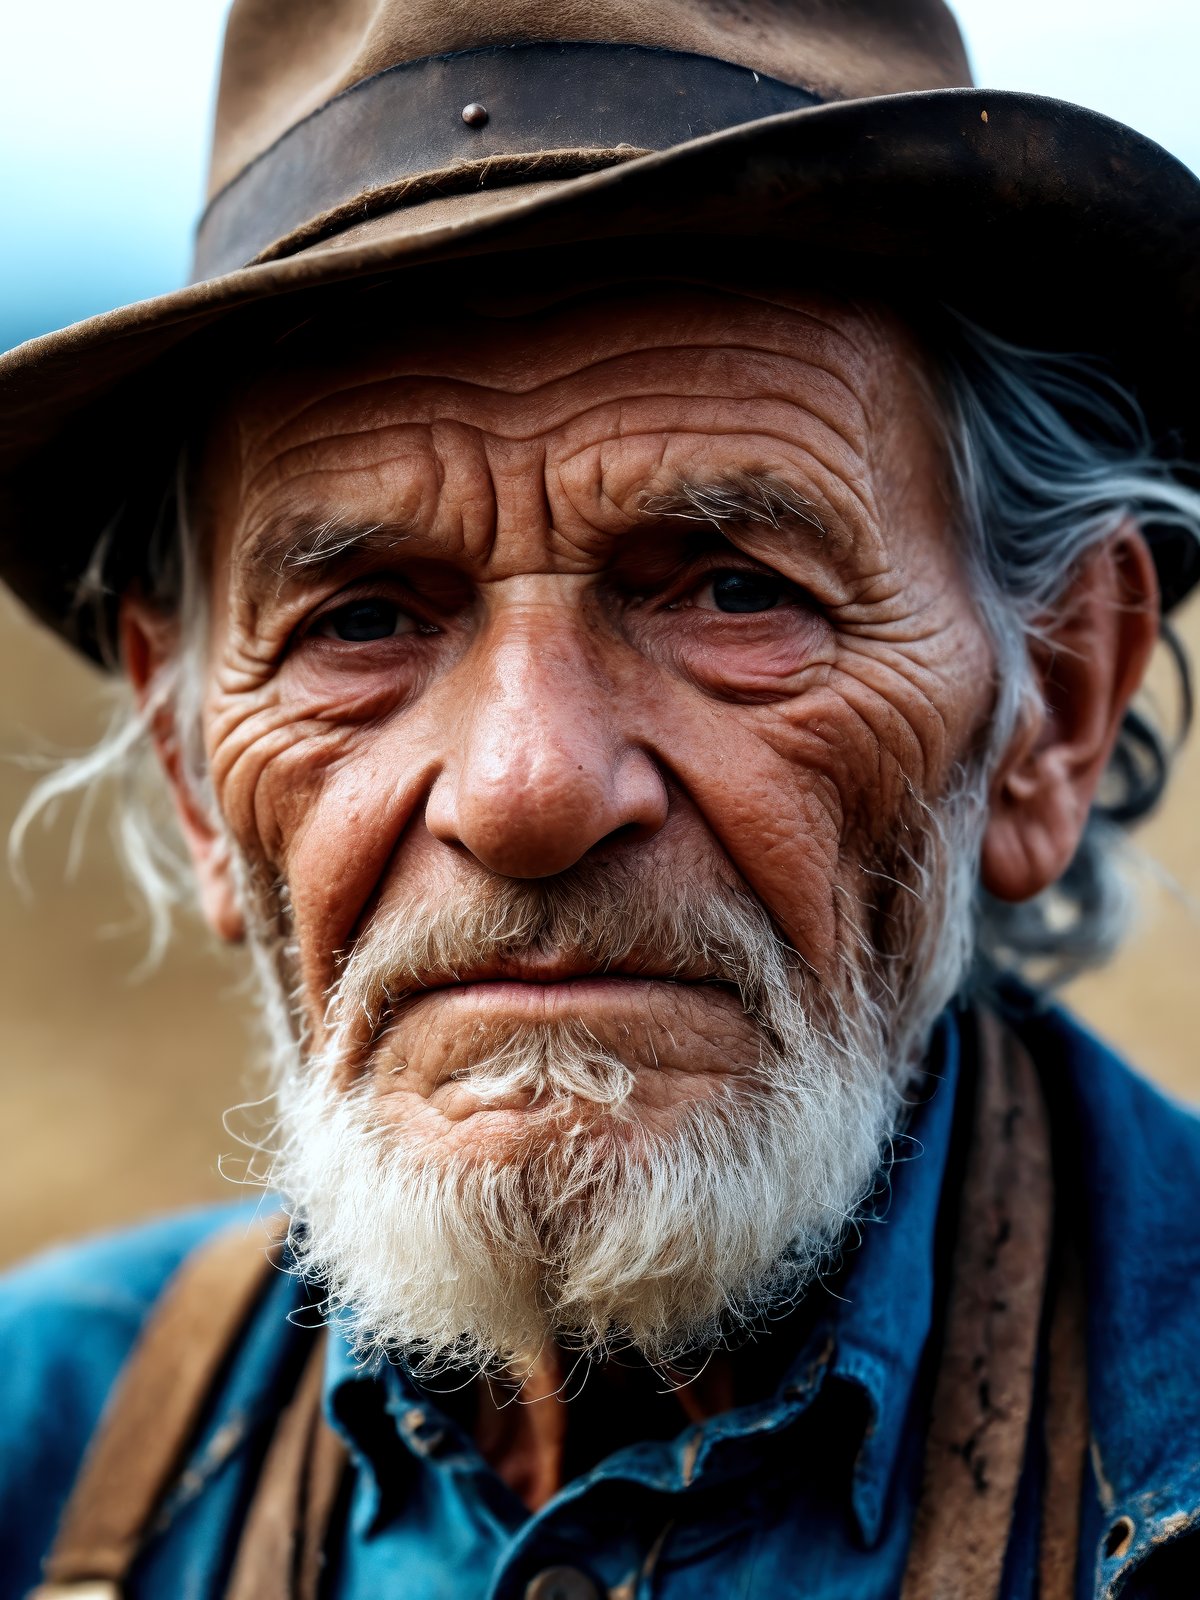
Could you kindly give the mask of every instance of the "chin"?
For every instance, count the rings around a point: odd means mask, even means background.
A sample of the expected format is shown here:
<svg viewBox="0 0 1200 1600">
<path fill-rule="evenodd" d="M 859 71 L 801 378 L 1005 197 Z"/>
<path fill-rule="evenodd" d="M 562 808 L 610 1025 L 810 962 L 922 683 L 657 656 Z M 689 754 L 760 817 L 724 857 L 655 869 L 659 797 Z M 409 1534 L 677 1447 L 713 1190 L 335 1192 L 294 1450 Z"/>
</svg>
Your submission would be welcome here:
<svg viewBox="0 0 1200 1600">
<path fill-rule="evenodd" d="M 836 1251 L 844 1228 L 871 1187 L 900 1106 L 894 1083 L 875 1059 L 850 1062 L 815 1035 L 804 1058 L 764 1061 L 752 1073 L 724 1075 L 718 1091 L 660 1101 L 639 1092 L 647 1073 L 575 1033 L 558 1031 L 463 1068 L 455 1083 L 460 1115 L 450 1120 L 421 1097 L 396 1089 L 397 1075 L 367 1074 L 346 1092 L 314 1061 L 283 1092 L 283 1147 L 274 1177 L 298 1218 L 294 1246 L 298 1269 L 325 1287 L 327 1309 L 363 1352 L 400 1356 L 425 1373 L 452 1366 L 521 1371 L 551 1339 L 591 1354 L 631 1345 L 659 1363 L 714 1345 L 733 1328 L 796 1298 Z"/>
<path fill-rule="evenodd" d="M 391 1034 L 366 1070 L 379 1113 L 401 1143 L 431 1151 L 438 1148 L 503 1162 L 531 1146 L 543 1146 L 566 1137 L 606 1138 L 626 1144 L 640 1134 L 664 1135 L 684 1117 L 693 1102 L 729 1093 L 743 1076 L 752 1075 L 761 1060 L 762 1040 L 749 1029 L 733 1061 L 708 1051 L 683 1062 L 675 1034 L 643 1028 L 638 1036 L 626 1026 L 604 1028 L 582 1018 L 477 1028 L 455 1050 L 427 1034 L 418 1053 L 402 1035 Z"/>
</svg>

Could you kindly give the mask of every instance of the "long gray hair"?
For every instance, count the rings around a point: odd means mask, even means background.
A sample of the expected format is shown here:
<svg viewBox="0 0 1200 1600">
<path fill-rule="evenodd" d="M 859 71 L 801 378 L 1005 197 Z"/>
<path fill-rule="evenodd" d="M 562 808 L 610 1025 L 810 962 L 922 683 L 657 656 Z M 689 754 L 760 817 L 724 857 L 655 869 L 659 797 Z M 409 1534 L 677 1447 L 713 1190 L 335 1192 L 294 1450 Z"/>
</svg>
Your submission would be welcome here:
<svg viewBox="0 0 1200 1600">
<path fill-rule="evenodd" d="M 1007 741 L 1023 698 L 1036 692 L 1031 648 L 1064 598 L 1079 567 L 1129 519 L 1150 539 L 1200 544 L 1200 497 L 1180 464 L 1160 458 L 1140 406 L 1100 362 L 1078 355 L 1050 355 L 1015 347 L 949 312 L 941 317 L 934 352 L 953 492 L 978 604 L 996 651 L 995 737 Z M 978 891 L 976 923 L 977 982 L 1012 972 L 1041 983 L 1062 982 L 1109 959 L 1129 924 L 1130 888 L 1123 866 L 1126 830 L 1154 810 L 1166 790 L 1173 758 L 1191 726 L 1191 664 L 1168 618 L 1159 631 L 1178 685 L 1176 726 L 1168 732 L 1148 698 L 1140 697 L 1126 710 L 1110 761 L 1072 862 L 1058 882 L 1031 901 L 1010 905 Z"/>
<path fill-rule="evenodd" d="M 1025 697 L 1036 692 L 1031 647 L 1087 557 L 1129 518 L 1151 536 L 1200 541 L 1200 496 L 1175 464 L 1161 458 L 1136 400 L 1094 359 L 1019 349 L 945 309 L 919 319 L 949 464 L 951 496 L 976 598 L 996 655 L 995 742 L 1006 740 Z M 182 453 L 149 544 L 144 572 L 147 596 L 178 622 L 178 654 L 140 711 L 123 685 L 113 689 L 116 704 L 109 730 L 92 750 L 53 769 L 35 786 L 15 823 L 9 846 L 15 864 L 32 820 L 66 797 L 114 784 L 119 796 L 113 814 L 117 850 L 149 914 L 152 958 L 169 938 L 173 908 L 193 897 L 193 876 L 165 800 L 150 735 L 151 722 L 165 707 L 173 716 L 188 781 L 202 804 L 212 807 L 199 723 L 207 621 L 204 573 L 188 524 L 187 453 Z M 1147 703 L 1131 706 L 1074 859 L 1061 880 L 1031 902 L 1009 906 L 978 890 L 975 915 L 976 983 L 1013 971 L 1042 984 L 1060 981 L 1109 958 L 1126 926 L 1129 897 L 1121 864 L 1124 830 L 1152 811 L 1167 786 L 1172 757 L 1191 720 L 1189 664 L 1171 628 L 1164 622 L 1162 638 L 1176 670 L 1180 705 L 1177 729 L 1164 731 Z M 81 584 L 80 603 L 111 611 L 109 559 L 115 528 L 101 540 Z"/>
</svg>

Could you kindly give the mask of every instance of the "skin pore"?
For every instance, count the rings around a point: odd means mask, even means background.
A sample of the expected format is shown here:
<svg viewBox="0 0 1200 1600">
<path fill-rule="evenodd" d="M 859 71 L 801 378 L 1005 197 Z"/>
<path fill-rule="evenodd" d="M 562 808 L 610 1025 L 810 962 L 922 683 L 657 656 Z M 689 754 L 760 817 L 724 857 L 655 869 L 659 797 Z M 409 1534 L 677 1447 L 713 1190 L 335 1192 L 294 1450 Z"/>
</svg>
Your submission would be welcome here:
<svg viewBox="0 0 1200 1600">
<path fill-rule="evenodd" d="M 615 291 L 517 317 L 460 314 L 407 333 L 287 353 L 243 384 L 215 421 L 200 474 L 213 600 L 203 734 L 217 807 L 243 858 L 287 888 L 308 1031 L 321 1044 L 325 1001 L 358 934 L 400 896 L 441 904 L 496 880 L 550 879 L 580 865 L 615 863 L 654 890 L 675 880 L 736 887 L 757 898 L 816 980 L 832 986 L 878 901 L 876 878 L 914 801 L 934 803 L 984 736 L 994 696 L 991 652 L 956 544 L 936 426 L 913 342 L 893 316 L 822 300 L 670 286 Z M 621 973 L 583 971 L 562 951 L 439 978 L 342 1064 L 345 1086 L 372 1073 L 387 1116 L 432 1150 L 493 1156 L 521 1137 L 523 1104 L 481 1106 L 455 1074 L 464 1051 L 530 1022 L 573 1018 L 637 1066 L 637 1111 L 658 1123 L 757 1059 L 757 1028 L 725 986 L 640 965 L 635 950 Z M 996 771 L 982 869 L 992 891 L 1020 900 L 1038 892 L 1066 869 L 1118 726 L 1155 638 L 1153 566 L 1141 536 L 1126 527 L 1079 574 L 1072 604 L 1046 630 L 1047 709 L 1026 716 Z M 242 916 L 221 835 L 179 778 L 168 728 L 159 735 L 213 927 L 235 939 Z M 170 628 L 133 595 L 122 608 L 126 665 L 143 695 L 170 651 Z"/>
</svg>

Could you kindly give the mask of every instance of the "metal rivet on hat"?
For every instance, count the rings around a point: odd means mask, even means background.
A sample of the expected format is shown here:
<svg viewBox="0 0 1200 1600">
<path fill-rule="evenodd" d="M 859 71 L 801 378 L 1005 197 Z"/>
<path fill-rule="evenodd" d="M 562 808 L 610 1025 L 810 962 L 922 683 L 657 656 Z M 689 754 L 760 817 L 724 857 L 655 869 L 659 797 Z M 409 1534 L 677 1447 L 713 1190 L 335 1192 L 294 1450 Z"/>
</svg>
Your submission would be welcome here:
<svg viewBox="0 0 1200 1600">
<path fill-rule="evenodd" d="M 477 102 L 471 102 L 464 107 L 461 114 L 463 122 L 473 128 L 481 128 L 489 121 L 489 114 L 485 106 Z"/>
</svg>

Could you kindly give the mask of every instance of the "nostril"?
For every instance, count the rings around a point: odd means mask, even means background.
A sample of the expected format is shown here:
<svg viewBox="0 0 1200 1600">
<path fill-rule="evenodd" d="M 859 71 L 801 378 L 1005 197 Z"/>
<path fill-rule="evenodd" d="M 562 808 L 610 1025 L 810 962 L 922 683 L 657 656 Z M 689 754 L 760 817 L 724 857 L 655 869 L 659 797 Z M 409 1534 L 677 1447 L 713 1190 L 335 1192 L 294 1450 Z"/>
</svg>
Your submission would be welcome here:
<svg viewBox="0 0 1200 1600">
<path fill-rule="evenodd" d="M 598 848 L 602 848 L 640 842 L 651 830 L 645 824 L 637 822 L 628 822 L 615 828 L 601 840 Z"/>
</svg>

